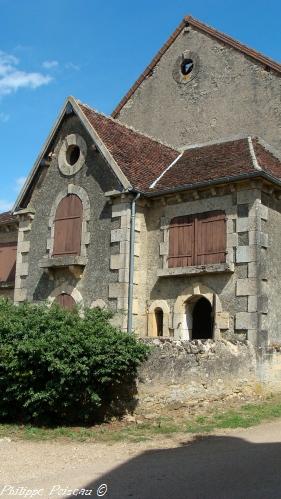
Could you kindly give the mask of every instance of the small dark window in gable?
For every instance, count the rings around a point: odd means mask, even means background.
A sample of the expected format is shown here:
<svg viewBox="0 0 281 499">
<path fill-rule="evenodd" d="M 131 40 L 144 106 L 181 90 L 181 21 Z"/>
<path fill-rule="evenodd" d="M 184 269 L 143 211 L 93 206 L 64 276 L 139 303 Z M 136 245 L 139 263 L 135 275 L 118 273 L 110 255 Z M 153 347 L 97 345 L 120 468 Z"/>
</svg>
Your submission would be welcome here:
<svg viewBox="0 0 281 499">
<path fill-rule="evenodd" d="M 169 244 L 168 267 L 180 267 L 221 263 L 225 263 L 226 247 L 226 219 L 224 211 L 214 211 L 212 212 L 174 218 L 171 222 L 169 230 Z"/>
<path fill-rule="evenodd" d="M 71 194 L 61 200 L 57 209 L 54 224 L 54 241 L 53 256 L 74 255 L 80 255 L 81 245 L 82 220 L 83 216 L 83 206 L 80 199 L 77 195 Z"/>
</svg>

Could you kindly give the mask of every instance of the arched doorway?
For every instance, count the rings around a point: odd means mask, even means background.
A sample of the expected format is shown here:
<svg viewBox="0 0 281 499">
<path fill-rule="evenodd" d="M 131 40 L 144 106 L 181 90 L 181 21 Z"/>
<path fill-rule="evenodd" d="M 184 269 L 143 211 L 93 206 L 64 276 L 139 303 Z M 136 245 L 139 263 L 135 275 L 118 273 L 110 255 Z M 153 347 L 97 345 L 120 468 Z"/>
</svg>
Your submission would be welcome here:
<svg viewBox="0 0 281 499">
<path fill-rule="evenodd" d="M 66 293 L 61 293 L 56 297 L 55 302 L 57 304 L 61 307 L 68 310 L 72 310 L 75 308 L 76 304 L 75 300 L 72 297 L 72 296 Z"/>
<path fill-rule="evenodd" d="M 213 322 L 212 307 L 209 301 L 204 297 L 200 297 L 194 305 L 192 313 L 192 339 L 211 339 L 213 336 Z"/>
</svg>

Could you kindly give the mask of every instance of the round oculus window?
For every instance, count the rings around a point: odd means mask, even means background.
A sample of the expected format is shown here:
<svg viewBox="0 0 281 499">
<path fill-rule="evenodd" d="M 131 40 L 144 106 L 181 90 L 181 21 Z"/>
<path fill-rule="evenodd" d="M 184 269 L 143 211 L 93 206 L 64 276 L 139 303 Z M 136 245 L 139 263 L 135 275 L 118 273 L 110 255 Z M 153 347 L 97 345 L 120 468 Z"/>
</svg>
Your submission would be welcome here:
<svg viewBox="0 0 281 499">
<path fill-rule="evenodd" d="M 199 59 L 197 54 L 193 52 L 189 51 L 185 51 L 177 58 L 174 64 L 173 71 L 173 76 L 174 80 L 178 83 L 182 83 L 183 84 L 188 82 L 194 78 L 197 75 L 199 66 Z"/>
<path fill-rule="evenodd" d="M 81 135 L 77 134 L 71 134 L 66 136 L 61 145 L 58 155 L 58 166 L 62 174 L 69 176 L 76 174 L 83 166 L 85 164 L 87 152 L 87 146 L 85 141 Z"/>
</svg>

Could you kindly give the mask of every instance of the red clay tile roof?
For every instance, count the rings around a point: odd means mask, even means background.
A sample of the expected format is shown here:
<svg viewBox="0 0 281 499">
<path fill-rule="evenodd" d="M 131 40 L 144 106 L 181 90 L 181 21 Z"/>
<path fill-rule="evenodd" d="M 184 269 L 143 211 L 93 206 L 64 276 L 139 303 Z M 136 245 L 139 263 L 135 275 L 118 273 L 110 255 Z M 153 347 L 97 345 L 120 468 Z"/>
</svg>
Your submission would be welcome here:
<svg viewBox="0 0 281 499">
<path fill-rule="evenodd" d="M 142 134 L 137 132 L 112 118 L 99 113 L 85 105 L 78 104 L 91 125 L 95 130 L 118 165 L 133 187 L 142 191 L 148 189 L 150 185 L 179 155 L 178 151 Z"/>
<path fill-rule="evenodd" d="M 231 37 L 195 19 L 190 16 L 186 16 L 179 25 L 178 27 L 156 55 L 151 62 L 133 85 L 119 103 L 112 113 L 112 117 L 116 118 L 121 110 L 134 93 L 145 79 L 145 78 L 151 74 L 154 68 L 164 54 L 172 44 L 184 28 L 189 25 L 200 30 L 235 49 L 243 53 L 247 56 L 269 68 L 281 74 L 281 65 L 271 59 L 239 42 Z"/>
<path fill-rule="evenodd" d="M 0 213 L 0 224 L 4 224 L 15 223 L 17 222 L 16 216 L 13 215 L 11 211 L 7 212 Z"/>
<path fill-rule="evenodd" d="M 209 144 L 202 146 L 188 148 L 174 165 L 166 171 L 163 175 L 156 183 L 153 189 L 149 189 L 151 193 L 155 193 L 178 188 L 185 186 L 197 186 L 195 185 L 225 179 L 231 180 L 237 176 L 255 174 L 263 172 L 275 177 L 277 180 L 281 180 L 281 161 L 274 153 L 269 150 L 264 142 L 257 138 L 250 139 L 245 138 L 241 139 L 229 141 L 216 144 Z"/>
</svg>

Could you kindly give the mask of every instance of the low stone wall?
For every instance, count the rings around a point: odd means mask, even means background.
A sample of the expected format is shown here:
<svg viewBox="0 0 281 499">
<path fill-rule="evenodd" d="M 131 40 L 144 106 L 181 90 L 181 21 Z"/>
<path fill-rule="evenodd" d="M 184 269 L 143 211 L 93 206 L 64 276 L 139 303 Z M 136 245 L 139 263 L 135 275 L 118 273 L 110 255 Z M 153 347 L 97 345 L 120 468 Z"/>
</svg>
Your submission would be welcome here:
<svg viewBox="0 0 281 499">
<path fill-rule="evenodd" d="M 139 371 L 138 390 L 138 404 L 137 411 L 160 408 L 164 406 L 174 407 L 184 405 L 194 404 L 198 400 L 213 400 L 226 397 L 235 394 L 249 394 L 256 390 L 258 383 L 256 373 L 256 358 L 255 351 L 249 341 L 203 340 L 188 341 L 165 339 L 148 339 L 141 339 L 152 346 L 152 351 L 148 359 L 141 367 Z"/>
</svg>

